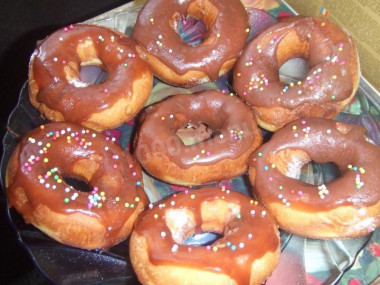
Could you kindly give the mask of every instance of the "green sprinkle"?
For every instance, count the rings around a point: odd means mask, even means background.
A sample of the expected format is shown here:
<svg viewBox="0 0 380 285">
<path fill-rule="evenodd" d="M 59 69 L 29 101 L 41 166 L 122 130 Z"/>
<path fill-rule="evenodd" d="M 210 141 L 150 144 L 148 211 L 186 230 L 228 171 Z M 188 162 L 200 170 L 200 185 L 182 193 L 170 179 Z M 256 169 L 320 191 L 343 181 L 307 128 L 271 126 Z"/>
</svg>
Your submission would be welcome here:
<svg viewBox="0 0 380 285">
<path fill-rule="evenodd" d="M 65 198 L 64 201 L 64 203 L 69 203 L 70 199 L 69 198 Z"/>
</svg>

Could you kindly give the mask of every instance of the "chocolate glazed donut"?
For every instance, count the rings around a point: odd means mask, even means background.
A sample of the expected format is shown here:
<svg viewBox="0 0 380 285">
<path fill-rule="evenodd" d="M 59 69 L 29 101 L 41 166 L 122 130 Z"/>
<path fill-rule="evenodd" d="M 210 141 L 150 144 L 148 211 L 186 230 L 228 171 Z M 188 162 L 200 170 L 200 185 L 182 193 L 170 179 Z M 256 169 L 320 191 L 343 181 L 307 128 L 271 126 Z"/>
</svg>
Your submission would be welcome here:
<svg viewBox="0 0 380 285">
<path fill-rule="evenodd" d="M 269 27 L 248 43 L 235 65 L 233 75 L 233 87 L 238 94 L 253 110 L 258 120 L 258 125 L 273 132 L 288 123 L 302 117 L 320 117 L 331 118 L 340 112 L 353 98 L 358 86 L 360 76 L 358 54 L 354 43 L 349 35 L 329 20 L 317 18 L 297 16 L 287 18 Z M 287 60 L 298 57 L 307 59 L 310 68 L 305 78 L 297 82 L 286 84 L 279 80 L 279 69 Z"/>
<path fill-rule="evenodd" d="M 116 31 L 100 26 L 84 24 L 79 24 L 63 28 L 55 32 L 39 43 L 31 58 L 29 68 L 29 87 L 30 101 L 42 114 L 46 119 L 57 122 L 62 121 L 74 122 L 96 130 L 101 130 L 116 127 L 133 117 L 144 105 L 150 93 L 153 81 L 153 75 L 149 66 L 138 55 L 135 48 L 137 44 L 134 40 Z M 107 74 L 107 79 L 99 84 L 89 84 L 81 80 L 80 69 L 86 66 L 97 66 L 103 69 Z"/>
<path fill-rule="evenodd" d="M 278 263 L 280 252 L 280 240 L 278 230 L 273 218 L 261 204 L 236 191 L 213 187 L 207 187 L 179 193 L 151 207 L 140 215 L 136 221 L 134 230 L 131 236 L 130 245 L 131 262 L 141 284 L 200 284 L 214 285 L 261 284 L 271 273 Z M 187 238 L 194 234 L 199 234 L 204 232 L 220 233 L 222 237 L 214 242 L 209 246 L 191 246 L 184 243 Z"/>
<path fill-rule="evenodd" d="M 142 121 L 134 141 L 135 149 L 134 153 L 144 168 L 151 174 L 157 178 L 170 183 L 181 185 L 198 185 L 232 178 L 245 172 L 247 168 L 247 160 L 249 156 L 262 142 L 262 135 L 250 110 L 239 98 L 224 94 L 220 91 L 213 90 L 190 95 L 176 95 L 167 99 L 148 108 L 144 114 Z M 179 135 L 179 131 L 186 129 L 189 124 L 199 129 L 203 123 L 210 129 L 209 136 L 194 144 L 186 145 Z"/>
<path fill-rule="evenodd" d="M 139 14 L 131 36 L 140 43 L 139 53 L 152 67 L 156 76 L 171 84 L 189 87 L 209 81 L 214 81 L 221 75 L 230 70 L 244 45 L 249 33 L 248 16 L 240 0 L 194 0 L 184 1 L 162 0 L 151 0 L 146 2 Z M 187 17 L 192 17 L 201 21 L 205 24 L 207 31 L 202 43 L 196 46 L 187 45 L 177 33 L 178 21 L 185 21 Z"/>
<path fill-rule="evenodd" d="M 276 132 L 269 141 L 257 149 L 250 160 L 249 176 L 254 189 L 259 199 L 275 217 L 281 228 L 292 233 L 302 236 L 325 239 L 338 238 L 348 238 L 366 235 L 380 226 L 380 172 L 379 168 L 380 154 L 380 148 L 366 138 L 367 130 L 363 127 L 341 123 L 337 121 L 320 118 L 307 118 L 294 121 Z M 294 178 L 294 172 L 310 161 L 321 163 L 335 163 L 341 173 L 340 177 L 323 185 L 311 185 Z"/>
<path fill-rule="evenodd" d="M 6 179 L 7 193 L 9 204 L 19 212 L 27 223 L 31 223 L 49 236 L 62 243 L 72 246 L 85 249 L 106 249 L 123 240 L 130 234 L 135 219 L 148 202 L 143 189 L 141 168 L 135 158 L 125 151 L 112 139 L 92 130 L 70 123 L 50 123 L 39 127 L 29 132 L 21 141 L 12 154 L 7 168 Z M 87 183 L 86 191 L 79 190 L 66 181 L 70 178 Z"/>
</svg>

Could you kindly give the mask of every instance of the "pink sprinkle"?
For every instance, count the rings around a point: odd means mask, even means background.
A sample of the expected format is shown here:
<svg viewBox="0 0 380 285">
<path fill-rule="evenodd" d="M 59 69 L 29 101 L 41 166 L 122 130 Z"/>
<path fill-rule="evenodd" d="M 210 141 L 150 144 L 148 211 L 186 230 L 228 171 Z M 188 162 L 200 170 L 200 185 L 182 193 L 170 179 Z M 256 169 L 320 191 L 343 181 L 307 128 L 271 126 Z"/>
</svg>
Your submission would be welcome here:
<svg viewBox="0 0 380 285">
<path fill-rule="evenodd" d="M 317 74 L 316 79 L 320 79 L 320 76 L 318 75 Z"/>
<path fill-rule="evenodd" d="M 298 195 L 301 196 L 303 195 L 303 192 L 302 191 L 298 191 Z"/>
<path fill-rule="evenodd" d="M 306 120 L 302 120 L 301 124 L 304 125 L 306 124 Z"/>
<path fill-rule="evenodd" d="M 208 156 L 212 153 L 209 152 L 207 152 L 206 155 Z"/>
<path fill-rule="evenodd" d="M 92 204 L 90 203 L 88 203 L 88 208 L 91 209 L 92 208 Z"/>
<path fill-rule="evenodd" d="M 188 194 L 189 191 L 187 190 L 185 190 L 185 194 Z"/>
<path fill-rule="evenodd" d="M 27 169 L 30 173 L 32 171 L 32 167 L 27 167 Z"/>
<path fill-rule="evenodd" d="M 132 175 L 135 176 L 138 174 L 135 172 L 133 172 Z"/>
<path fill-rule="evenodd" d="M 114 163 L 113 168 L 116 169 L 117 167 L 116 163 L 115 165 Z"/>
<path fill-rule="evenodd" d="M 210 250 L 211 248 L 211 246 L 209 245 L 205 247 L 207 248 L 205 249 Z"/>
<path fill-rule="evenodd" d="M 131 164 L 129 164 L 129 168 L 132 168 L 134 166 Z"/>
<path fill-rule="evenodd" d="M 62 60 L 62 64 L 66 64 L 66 61 L 64 60 Z"/>
<path fill-rule="evenodd" d="M 72 24 L 68 27 L 71 29 L 75 28 L 74 27 Z"/>
<path fill-rule="evenodd" d="M 66 28 L 65 26 L 64 31 L 67 32 L 68 30 L 67 26 Z"/>
<path fill-rule="evenodd" d="M 29 166 L 29 163 L 25 162 L 27 163 L 24 163 L 24 166 L 27 167 Z"/>
<path fill-rule="evenodd" d="M 273 177 L 269 177 L 269 181 L 272 182 L 273 181 Z"/>
<path fill-rule="evenodd" d="M 191 252 L 192 250 L 192 248 L 190 247 L 188 247 L 188 252 Z"/>
<path fill-rule="evenodd" d="M 341 61 L 341 63 L 339 64 L 344 65 L 345 63 L 345 61 Z"/>
<path fill-rule="evenodd" d="M 104 89 L 104 93 L 108 93 L 108 89 Z"/>
</svg>

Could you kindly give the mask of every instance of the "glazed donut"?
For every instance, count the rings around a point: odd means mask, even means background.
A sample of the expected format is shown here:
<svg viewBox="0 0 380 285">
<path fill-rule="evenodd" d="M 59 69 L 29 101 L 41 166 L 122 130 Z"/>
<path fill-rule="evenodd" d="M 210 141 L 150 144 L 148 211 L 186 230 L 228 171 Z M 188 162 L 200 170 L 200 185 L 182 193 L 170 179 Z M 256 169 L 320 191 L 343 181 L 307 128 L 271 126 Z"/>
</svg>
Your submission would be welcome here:
<svg viewBox="0 0 380 285">
<path fill-rule="evenodd" d="M 130 240 L 130 252 L 131 262 L 139 280 L 143 284 L 251 284 L 261 284 L 271 273 L 278 263 L 280 252 L 280 243 L 279 232 L 273 218 L 261 205 L 243 194 L 221 188 L 207 187 L 196 190 L 181 192 L 153 206 L 141 214 L 136 221 Z M 186 239 L 192 235 L 211 231 L 223 236 L 208 246 L 195 246 L 186 244 Z"/>
<path fill-rule="evenodd" d="M 148 202 L 143 189 L 141 168 L 135 159 L 110 138 L 98 133 L 75 124 L 62 122 L 47 124 L 33 130 L 24 137 L 14 151 L 8 164 L 6 178 L 7 194 L 10 207 L 14 207 L 23 217 L 26 222 L 34 225 L 47 235 L 64 244 L 85 249 L 105 249 L 125 239 L 130 233 L 137 215 L 143 211 Z M 82 188 L 90 188 L 80 190 L 72 184 L 68 183 L 68 179 L 82 181 Z"/>
<path fill-rule="evenodd" d="M 39 43 L 31 58 L 29 68 L 29 85 L 30 101 L 41 113 L 48 120 L 57 122 L 62 121 L 74 122 L 96 130 L 102 130 L 116 127 L 133 117 L 145 104 L 153 84 L 153 75 L 149 66 L 138 55 L 135 48 L 137 42 L 120 33 L 104 27 L 85 24 L 79 24 L 63 28 L 55 32 Z M 107 79 L 99 84 L 89 84 L 81 80 L 80 71 L 84 66 L 98 66 L 107 73 Z"/>
<path fill-rule="evenodd" d="M 253 110 L 261 127 L 270 131 L 275 131 L 290 122 L 302 117 L 320 117 L 331 118 L 340 112 L 353 98 L 358 87 L 360 76 L 358 54 L 354 43 L 349 35 L 334 24 L 325 19 L 297 16 L 285 18 L 285 19 L 269 27 L 249 42 L 236 63 L 233 73 L 233 87 L 238 94 Z M 279 80 L 279 69 L 284 63 L 293 58 L 306 58 L 310 69 L 304 79 L 294 83 L 285 84 Z"/>
<path fill-rule="evenodd" d="M 273 215 L 282 229 L 300 236 L 322 239 L 361 237 L 373 231 L 380 225 L 380 171 L 378 165 L 380 158 L 380 148 L 366 139 L 367 130 L 363 127 L 341 123 L 337 121 L 321 118 L 307 118 L 297 120 L 287 125 L 275 133 L 269 141 L 257 149 L 250 160 L 249 177 L 257 197 L 268 209 Z M 322 185 L 312 185 L 294 178 L 296 172 L 310 161 L 321 163 L 334 162 L 339 169 L 341 175 L 334 180 Z"/>
<path fill-rule="evenodd" d="M 247 160 L 252 153 L 262 142 L 262 135 L 250 110 L 239 98 L 226 95 L 219 91 L 212 90 L 194 94 L 176 95 L 149 107 L 145 112 L 134 142 L 135 148 L 134 152 L 140 163 L 148 173 L 159 179 L 169 183 L 188 186 L 197 185 L 229 179 L 241 174 L 247 170 Z M 187 129 L 191 132 L 186 135 L 192 137 L 192 133 L 199 130 L 200 134 L 194 142 L 189 143 L 179 135 L 186 133 Z"/>
<path fill-rule="evenodd" d="M 132 32 L 132 37 L 140 43 L 139 53 L 151 66 L 156 76 L 172 85 L 189 87 L 209 81 L 215 81 L 218 77 L 231 69 L 243 47 L 249 34 L 248 16 L 240 0 L 193 0 L 189 1 L 151 0 L 146 2 L 139 14 L 137 21 Z M 185 21 L 188 17 L 200 20 L 206 27 L 205 38 L 201 44 L 194 46 L 188 44 L 178 35 L 178 21 Z"/>
</svg>

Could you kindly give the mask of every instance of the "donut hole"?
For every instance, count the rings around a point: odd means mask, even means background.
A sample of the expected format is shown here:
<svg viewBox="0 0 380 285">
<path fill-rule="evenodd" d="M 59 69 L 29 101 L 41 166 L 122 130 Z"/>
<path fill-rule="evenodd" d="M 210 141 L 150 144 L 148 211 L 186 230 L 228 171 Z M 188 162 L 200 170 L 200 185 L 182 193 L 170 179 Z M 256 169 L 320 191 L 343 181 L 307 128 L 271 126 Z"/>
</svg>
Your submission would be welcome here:
<svg viewBox="0 0 380 285">
<path fill-rule="evenodd" d="M 177 20 L 177 30 L 176 28 L 177 33 L 186 44 L 194 47 L 199 45 L 203 43 L 207 29 L 204 23 L 201 21 L 193 17 L 189 16 L 187 16 Z"/>
<path fill-rule="evenodd" d="M 292 58 L 287 60 L 280 66 L 279 71 L 279 77 L 281 82 L 287 84 L 292 83 L 296 83 L 305 79 L 306 78 L 309 71 L 309 64 L 307 58 L 297 57 L 296 58 Z"/>
<path fill-rule="evenodd" d="M 182 15 L 178 13 L 175 13 L 172 18 L 171 25 L 177 33 L 182 39 L 185 43 L 191 46 L 205 45 L 209 43 L 214 41 L 215 36 L 211 37 L 207 37 L 207 32 L 210 31 L 218 16 L 219 12 L 218 8 L 208 0 L 196 0 L 191 3 L 188 8 L 186 15 Z"/>
<path fill-rule="evenodd" d="M 313 160 L 310 157 L 305 151 L 301 150 L 287 149 L 282 150 L 269 157 L 270 163 L 276 167 L 282 174 L 288 177 L 300 180 L 309 184 L 319 186 L 330 182 L 340 177 L 342 174 L 338 165 L 333 162 L 320 163 Z"/>
<path fill-rule="evenodd" d="M 87 181 L 81 178 L 72 176 L 68 176 L 70 177 L 63 177 L 63 181 L 68 185 L 78 191 L 81 192 L 89 193 L 90 192 L 93 190 L 92 188 Z"/>
<path fill-rule="evenodd" d="M 101 67 L 103 66 L 95 65 L 85 65 L 80 67 L 79 74 L 80 81 L 86 84 L 91 85 L 97 85 L 102 83 L 106 81 L 108 76 L 107 72 Z"/>
<path fill-rule="evenodd" d="M 176 131 L 176 134 L 186 146 L 196 145 L 197 144 L 205 141 L 212 138 L 218 134 L 218 132 L 213 130 L 213 129 L 206 124 L 204 123 L 197 124 L 187 123 L 188 124 L 184 127 L 180 128 Z"/>
<path fill-rule="evenodd" d="M 300 38 L 297 33 L 297 31 L 291 31 L 284 36 L 279 43 L 278 46 L 276 55 L 279 68 L 279 75 L 280 81 L 287 84 L 296 82 L 301 81 L 306 78 L 309 71 L 309 41 L 304 38 Z"/>
<path fill-rule="evenodd" d="M 199 224 L 199 219 L 196 219 L 194 212 L 186 208 L 168 209 L 165 213 L 165 219 L 174 241 L 178 244 L 184 245 L 205 246 L 212 244 L 220 246 L 225 246 L 225 239 L 227 240 L 239 227 L 235 222 L 240 211 L 240 206 L 237 204 L 218 199 L 213 201 L 205 201 L 201 204 L 200 209 L 201 224 Z"/>
</svg>

